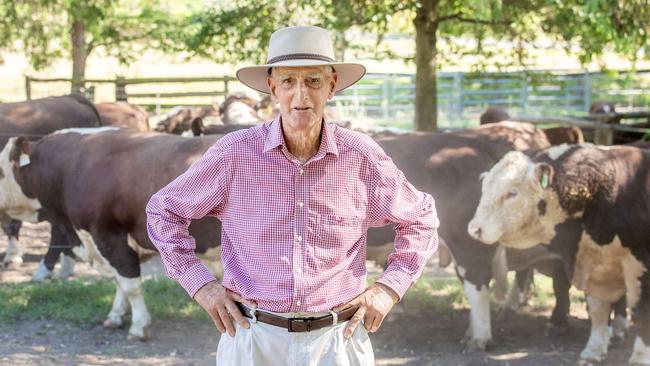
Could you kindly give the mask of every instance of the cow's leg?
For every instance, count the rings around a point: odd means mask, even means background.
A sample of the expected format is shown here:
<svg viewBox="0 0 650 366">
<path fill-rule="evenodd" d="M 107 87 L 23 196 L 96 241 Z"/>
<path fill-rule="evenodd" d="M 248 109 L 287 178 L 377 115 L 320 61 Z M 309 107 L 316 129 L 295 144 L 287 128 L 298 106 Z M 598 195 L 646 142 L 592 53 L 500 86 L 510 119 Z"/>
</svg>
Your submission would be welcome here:
<svg viewBox="0 0 650 366">
<path fill-rule="evenodd" d="M 568 316 L 570 308 L 570 297 L 569 292 L 571 285 L 569 278 L 567 276 L 563 263 L 559 261 L 553 261 L 553 270 L 552 275 L 554 292 L 556 300 L 555 306 L 552 312 L 550 322 L 553 327 L 564 328 L 568 327 Z"/>
<path fill-rule="evenodd" d="M 528 269 L 517 271 L 515 277 L 515 283 L 511 288 L 504 308 L 516 311 L 522 306 L 526 305 L 532 284 L 534 272 L 533 268 L 528 268 Z"/>
<path fill-rule="evenodd" d="M 14 220 L 5 215 L 2 215 L 1 224 L 3 231 L 8 235 L 8 241 L 7 250 L 2 265 L 5 267 L 16 267 L 23 263 L 23 249 L 19 242 L 19 232 L 22 222 L 17 220 Z"/>
<path fill-rule="evenodd" d="M 66 234 L 62 225 L 55 223 L 51 223 L 51 236 L 47 251 L 40 263 L 38 268 L 32 278 L 32 282 L 41 282 L 48 278 L 52 278 L 55 265 L 61 257 L 62 266 L 59 275 L 60 278 L 66 278 L 72 275 L 74 268 L 74 255 L 68 246 L 70 245 Z M 66 258 L 67 255 L 73 258 Z M 62 252 L 65 255 L 61 256 Z"/>
<path fill-rule="evenodd" d="M 638 329 L 638 333 L 635 341 L 632 355 L 629 361 L 629 365 L 639 365 L 650 366 L 650 272 L 646 272 L 640 277 L 641 289 L 640 298 L 633 310 L 632 319 Z"/>
<path fill-rule="evenodd" d="M 103 326 L 109 328 L 118 328 L 122 326 L 124 318 L 129 309 L 129 303 L 123 291 L 122 290 L 122 286 L 118 285 L 116 287 L 116 291 L 114 300 L 112 308 L 108 315 L 107 319 L 104 321 Z"/>
<path fill-rule="evenodd" d="M 466 351 L 485 350 L 492 339 L 490 312 L 490 297 L 487 285 L 478 286 L 465 279 L 464 284 L 464 291 L 470 305 L 470 322 L 468 331 L 470 338 L 466 346 Z"/>
<path fill-rule="evenodd" d="M 140 265 L 139 258 L 136 252 L 128 246 L 127 233 L 95 229 L 92 236 L 88 231 L 81 230 L 76 233 L 87 248 L 88 256 L 93 259 L 94 265 L 103 273 L 107 274 L 115 279 L 121 291 L 131 306 L 132 320 L 129 330 L 129 337 L 145 341 L 148 337 L 148 327 L 150 323 L 150 316 L 145 303 L 141 288 Z M 120 307 L 119 301 L 114 301 L 114 307 Z"/>
<path fill-rule="evenodd" d="M 606 355 L 609 342 L 608 320 L 610 313 L 610 304 L 588 294 L 587 299 L 588 312 L 591 320 L 591 333 L 587 344 L 580 355 L 581 361 L 592 362 L 599 362 L 603 361 Z"/>
<path fill-rule="evenodd" d="M 625 295 L 613 305 L 613 319 L 611 320 L 609 328 L 610 332 L 610 343 L 614 345 L 618 345 L 624 342 L 625 334 L 629 328 L 629 324 L 627 314 L 627 303 Z"/>
</svg>

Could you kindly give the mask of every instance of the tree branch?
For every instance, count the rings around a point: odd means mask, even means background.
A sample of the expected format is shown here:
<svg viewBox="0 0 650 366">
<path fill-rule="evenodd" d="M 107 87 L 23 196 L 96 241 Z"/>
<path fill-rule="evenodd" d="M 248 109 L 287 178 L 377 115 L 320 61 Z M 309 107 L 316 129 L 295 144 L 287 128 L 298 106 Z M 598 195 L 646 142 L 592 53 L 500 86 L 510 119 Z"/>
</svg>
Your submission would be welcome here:
<svg viewBox="0 0 650 366">
<path fill-rule="evenodd" d="M 502 21 L 495 21 L 487 20 L 472 18 L 467 18 L 463 17 L 463 12 L 458 12 L 458 13 L 442 16 L 435 19 L 435 23 L 439 24 L 445 21 L 452 20 L 456 20 L 460 22 L 467 23 L 475 24 L 492 25 L 507 25 L 511 23 L 511 21 L 507 19 Z"/>
</svg>

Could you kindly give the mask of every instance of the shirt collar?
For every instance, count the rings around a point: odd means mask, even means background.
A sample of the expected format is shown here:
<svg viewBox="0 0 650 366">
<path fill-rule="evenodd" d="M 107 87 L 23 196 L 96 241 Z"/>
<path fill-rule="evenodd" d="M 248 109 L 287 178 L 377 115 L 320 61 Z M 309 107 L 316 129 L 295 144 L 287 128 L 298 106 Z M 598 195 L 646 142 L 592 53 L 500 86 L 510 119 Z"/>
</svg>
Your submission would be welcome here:
<svg viewBox="0 0 650 366">
<path fill-rule="evenodd" d="M 266 138 L 263 152 L 265 153 L 279 146 L 286 146 L 281 126 L 281 116 L 279 113 L 271 124 Z M 324 122 L 323 129 L 324 127 L 324 133 L 322 134 L 321 141 L 317 155 L 323 155 L 330 153 L 338 156 L 338 150 L 336 142 L 336 138 L 333 131 L 337 127 L 328 123 Z"/>
</svg>

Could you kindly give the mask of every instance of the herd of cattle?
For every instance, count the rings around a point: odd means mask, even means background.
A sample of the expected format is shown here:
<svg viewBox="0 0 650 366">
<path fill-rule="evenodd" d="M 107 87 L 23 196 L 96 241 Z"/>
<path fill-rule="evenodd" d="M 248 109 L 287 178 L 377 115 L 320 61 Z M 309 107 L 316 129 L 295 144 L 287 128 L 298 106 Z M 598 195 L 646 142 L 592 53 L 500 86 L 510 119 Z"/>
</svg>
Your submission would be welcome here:
<svg viewBox="0 0 650 366">
<path fill-rule="evenodd" d="M 626 309 L 629 305 L 638 332 L 629 364 L 650 365 L 650 162 L 650 144 L 638 143 L 625 146 L 597 146 L 583 143 L 582 132 L 576 128 L 541 130 L 529 124 L 509 121 L 505 111 L 488 110 L 477 128 L 441 133 L 376 134 L 375 139 L 416 187 L 435 196 L 440 220 L 441 262 L 452 259 L 470 305 L 470 321 L 466 336 L 467 349 L 484 349 L 492 341 L 489 283 L 504 284 L 507 271 L 517 271 L 516 282 L 505 303 L 514 308 L 525 299 L 533 268 L 552 277 L 556 300 L 550 323 L 561 328 L 568 326 L 570 284 L 585 292 L 592 325 L 590 338 L 580 357 L 587 362 L 604 360 L 612 337 L 622 337 L 628 327 Z M 121 327 L 129 310 L 132 314 L 129 336 L 145 340 L 151 320 L 140 288 L 140 264 L 157 253 L 147 234 L 145 208 L 150 196 L 194 163 L 222 134 L 267 120 L 262 112 L 274 113 L 268 102 L 254 101 L 241 94 L 233 96 L 218 108 L 176 108 L 149 133 L 146 111 L 125 102 L 94 105 L 82 97 L 73 95 L 0 105 L 0 221 L 10 240 L 3 265 L 18 265 L 21 261 L 21 247 L 18 241 L 20 221 L 49 221 L 52 228 L 50 246 L 33 279 L 39 282 L 49 277 L 61 255 L 60 277 L 70 276 L 77 257 L 90 262 L 103 274 L 117 280 L 114 304 L 104 323 L 105 327 Z M 218 272 L 220 236 L 220 222 L 213 217 L 192 221 L 188 230 L 196 240 L 198 257 Z M 383 264 L 390 260 L 388 252 L 395 233 L 390 226 L 368 231 L 368 256 Z M 203 119 L 219 118 L 219 124 L 203 125 Z M 189 130 L 195 138 L 176 135 Z"/>
</svg>

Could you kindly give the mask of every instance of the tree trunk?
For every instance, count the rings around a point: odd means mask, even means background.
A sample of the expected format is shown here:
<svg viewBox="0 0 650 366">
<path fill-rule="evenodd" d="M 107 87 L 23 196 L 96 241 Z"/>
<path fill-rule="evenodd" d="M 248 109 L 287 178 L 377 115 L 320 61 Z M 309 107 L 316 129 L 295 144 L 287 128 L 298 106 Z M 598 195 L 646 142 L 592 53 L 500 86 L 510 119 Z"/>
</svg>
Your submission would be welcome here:
<svg viewBox="0 0 650 366">
<path fill-rule="evenodd" d="M 437 131 L 437 92 L 436 75 L 437 55 L 436 42 L 438 7 L 438 0 L 423 0 L 420 7 L 417 10 L 414 22 L 416 33 L 416 85 L 415 108 L 415 124 L 418 131 Z"/>
<path fill-rule="evenodd" d="M 72 48 L 72 57 L 73 63 L 72 78 L 71 93 L 75 93 L 82 92 L 84 87 L 85 71 L 85 67 L 88 54 L 86 49 L 85 38 L 85 26 L 80 20 L 74 20 L 72 24 L 71 34 Z"/>
<path fill-rule="evenodd" d="M 334 33 L 334 47 L 335 57 L 336 61 L 341 62 L 345 62 L 345 51 L 348 43 L 345 37 L 345 30 L 339 30 Z"/>
</svg>

